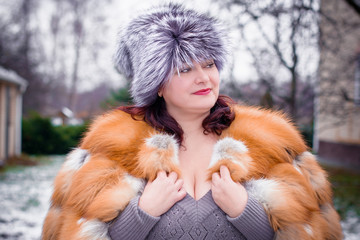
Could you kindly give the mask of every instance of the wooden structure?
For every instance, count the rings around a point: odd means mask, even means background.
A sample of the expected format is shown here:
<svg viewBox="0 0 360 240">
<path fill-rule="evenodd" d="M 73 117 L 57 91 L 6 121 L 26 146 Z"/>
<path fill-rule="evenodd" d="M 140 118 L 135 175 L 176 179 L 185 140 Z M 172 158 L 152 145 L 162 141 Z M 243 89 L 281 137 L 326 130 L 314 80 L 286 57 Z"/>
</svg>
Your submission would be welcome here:
<svg viewBox="0 0 360 240">
<path fill-rule="evenodd" d="M 6 69 L 0 66 L 0 166 L 5 164 L 6 160 L 10 157 L 20 155 L 21 153 L 21 130 L 22 108 L 22 96 L 27 86 L 27 82 L 14 72 Z"/>
</svg>

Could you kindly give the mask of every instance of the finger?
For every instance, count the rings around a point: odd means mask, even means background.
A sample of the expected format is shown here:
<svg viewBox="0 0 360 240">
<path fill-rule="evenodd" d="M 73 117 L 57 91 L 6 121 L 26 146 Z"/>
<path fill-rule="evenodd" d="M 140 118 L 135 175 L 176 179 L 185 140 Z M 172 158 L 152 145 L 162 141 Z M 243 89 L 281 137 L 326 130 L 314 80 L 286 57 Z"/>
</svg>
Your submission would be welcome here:
<svg viewBox="0 0 360 240">
<path fill-rule="evenodd" d="M 175 183 L 176 179 L 177 181 L 178 176 L 176 172 L 171 172 L 168 176 L 171 181 L 171 182 Z"/>
<path fill-rule="evenodd" d="M 165 171 L 159 171 L 157 174 L 157 179 L 158 177 L 165 178 L 167 176 Z"/>
<path fill-rule="evenodd" d="M 177 201 L 178 201 L 182 199 L 186 196 L 187 193 L 185 189 L 183 188 L 181 188 L 178 192 L 178 196 Z"/>
<path fill-rule="evenodd" d="M 230 178 L 230 174 L 229 170 L 226 166 L 222 165 L 221 167 L 220 165 L 220 177 L 224 179 L 228 179 Z"/>
<path fill-rule="evenodd" d="M 216 172 L 212 174 L 212 182 L 213 184 L 219 181 L 220 180 L 220 176 L 218 172 Z"/>
<path fill-rule="evenodd" d="M 182 187 L 184 183 L 183 179 L 178 179 L 175 183 L 176 190 L 177 188 L 179 191 Z"/>
<path fill-rule="evenodd" d="M 242 189 L 243 191 L 247 191 L 243 184 L 238 182 L 235 183 L 241 188 L 239 189 Z"/>
<path fill-rule="evenodd" d="M 215 202 L 216 202 L 217 199 L 219 195 L 219 188 L 215 186 L 212 184 L 211 187 L 212 196 Z"/>
<path fill-rule="evenodd" d="M 146 182 L 144 189 L 148 187 L 152 184 L 152 180 L 151 182 L 150 180 Z"/>
</svg>

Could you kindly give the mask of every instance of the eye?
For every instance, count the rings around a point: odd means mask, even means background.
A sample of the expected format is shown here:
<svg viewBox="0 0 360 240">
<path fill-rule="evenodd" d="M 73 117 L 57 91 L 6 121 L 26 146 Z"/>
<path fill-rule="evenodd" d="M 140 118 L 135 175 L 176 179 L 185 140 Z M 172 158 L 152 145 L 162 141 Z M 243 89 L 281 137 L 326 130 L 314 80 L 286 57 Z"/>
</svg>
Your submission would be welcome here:
<svg viewBox="0 0 360 240">
<path fill-rule="evenodd" d="M 182 73 L 186 73 L 190 71 L 192 69 L 189 67 L 185 67 L 187 68 L 180 69 L 181 74 Z"/>
<path fill-rule="evenodd" d="M 216 64 L 214 62 L 210 63 L 209 62 L 206 66 L 207 68 L 211 68 Z"/>
<path fill-rule="evenodd" d="M 203 66 L 205 68 L 212 68 L 215 64 L 213 60 L 209 60 L 205 62 Z"/>
</svg>

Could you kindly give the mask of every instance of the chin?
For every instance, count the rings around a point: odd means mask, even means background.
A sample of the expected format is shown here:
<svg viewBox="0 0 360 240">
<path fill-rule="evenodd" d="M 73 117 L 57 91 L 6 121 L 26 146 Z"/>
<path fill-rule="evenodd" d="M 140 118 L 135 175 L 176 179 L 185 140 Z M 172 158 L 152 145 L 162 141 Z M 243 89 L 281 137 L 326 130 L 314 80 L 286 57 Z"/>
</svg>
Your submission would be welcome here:
<svg viewBox="0 0 360 240">
<path fill-rule="evenodd" d="M 192 108 L 195 109 L 200 112 L 209 112 L 211 108 L 215 105 L 216 101 L 211 101 L 213 102 L 210 102 L 198 104 L 195 105 L 194 103 L 192 106 Z"/>
</svg>

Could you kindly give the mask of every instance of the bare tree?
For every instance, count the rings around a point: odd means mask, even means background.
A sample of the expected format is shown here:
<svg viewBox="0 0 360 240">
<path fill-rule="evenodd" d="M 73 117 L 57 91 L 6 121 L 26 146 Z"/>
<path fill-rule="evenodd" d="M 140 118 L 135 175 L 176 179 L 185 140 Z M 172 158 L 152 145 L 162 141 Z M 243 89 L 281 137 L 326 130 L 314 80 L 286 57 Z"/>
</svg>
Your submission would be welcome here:
<svg viewBox="0 0 360 240">
<path fill-rule="evenodd" d="M 309 71 L 306 70 L 306 60 L 311 57 L 316 59 L 311 62 L 317 65 L 317 58 L 318 14 L 317 10 L 319 6 L 317 0 L 291 0 L 287 1 L 283 0 L 226 0 L 219 3 L 232 14 L 234 21 L 236 21 L 236 28 L 241 32 L 241 39 L 238 43 L 243 45 L 253 59 L 253 64 L 258 76 L 259 83 L 264 86 L 265 90 L 264 94 L 272 95 L 285 103 L 284 105 L 295 121 L 298 117 L 299 99 L 299 82 L 310 83 L 304 79 L 315 79 L 316 67 Z M 280 86 L 285 86 L 284 82 L 288 82 L 289 86 L 285 92 Z"/>
<path fill-rule="evenodd" d="M 97 35 L 95 32 L 91 32 L 90 28 L 94 28 L 96 26 L 103 25 L 104 19 L 101 14 L 106 14 L 100 12 L 101 7 L 105 6 L 104 3 L 110 3 L 110 0 L 102 2 L 102 5 L 99 5 L 99 2 L 94 0 L 62 0 L 63 4 L 65 5 L 66 13 L 69 17 L 68 24 L 69 29 L 62 29 L 63 32 L 69 31 L 72 38 L 72 42 L 68 47 L 72 49 L 72 66 L 72 70 L 69 76 L 70 79 L 68 105 L 74 112 L 77 105 L 76 101 L 77 101 L 78 86 L 82 77 L 78 74 L 86 69 L 83 65 L 83 59 L 85 54 L 94 58 L 94 62 L 96 62 L 97 53 L 96 52 L 101 50 L 102 44 L 94 45 L 90 39 L 101 38 L 101 35 Z"/>
<path fill-rule="evenodd" d="M 81 57 L 82 47 L 86 33 L 85 34 L 84 22 L 84 18 L 86 17 L 88 1 L 74 0 L 69 0 L 69 4 L 72 6 L 73 12 L 73 20 L 72 24 L 74 41 L 74 50 L 75 54 L 73 64 L 73 70 L 71 78 L 71 85 L 70 90 L 69 105 L 70 109 L 75 110 L 76 97 L 78 81 L 79 62 Z"/>
<path fill-rule="evenodd" d="M 0 17 L 0 65 L 6 68 L 13 70 L 29 82 L 28 88 L 24 95 L 24 112 L 26 113 L 31 110 L 36 110 L 41 111 L 44 107 L 43 93 L 48 91 L 47 85 L 42 82 L 42 75 L 39 69 L 40 64 L 43 60 L 43 52 L 38 38 L 37 37 L 39 31 L 36 22 L 35 16 L 39 6 L 38 0 L 20 0 L 18 1 L 14 1 L 10 4 L 2 7 L 6 9 L 7 17 L 4 16 Z"/>
<path fill-rule="evenodd" d="M 89 74 L 96 72 L 103 81 L 110 75 L 98 67 L 98 59 L 107 39 L 104 38 L 105 24 L 104 10 L 112 0 L 103 1 L 100 5 L 96 0 L 54 0 L 50 1 L 28 0 L 16 0 L 0 5 L 0 11 L 7 14 L 0 14 L 0 63 L 3 67 L 12 69 L 30 82 L 24 96 L 24 108 L 25 112 L 33 110 L 43 114 L 51 114 L 51 110 L 68 106 L 75 108 L 79 82 L 86 78 L 95 78 L 97 74 Z M 48 21 L 49 27 L 43 27 Z"/>
</svg>

